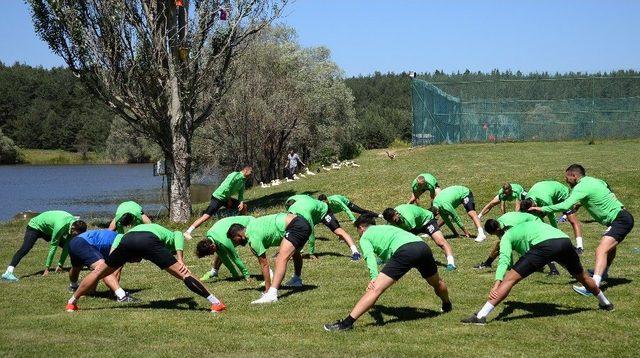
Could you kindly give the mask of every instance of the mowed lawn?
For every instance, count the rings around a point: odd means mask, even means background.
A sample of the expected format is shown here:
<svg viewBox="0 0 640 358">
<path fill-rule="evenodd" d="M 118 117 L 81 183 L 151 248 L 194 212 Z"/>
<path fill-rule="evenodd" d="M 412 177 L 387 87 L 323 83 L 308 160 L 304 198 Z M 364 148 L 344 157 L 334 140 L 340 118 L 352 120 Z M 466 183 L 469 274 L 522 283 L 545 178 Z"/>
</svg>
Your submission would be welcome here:
<svg viewBox="0 0 640 358">
<path fill-rule="evenodd" d="M 471 266 L 485 259 L 496 238 L 492 237 L 480 244 L 461 238 L 451 239 L 459 270 L 452 272 L 439 271 L 449 287 L 454 311 L 440 315 L 440 301 L 413 270 L 382 296 L 374 310 L 362 317 L 352 332 L 324 333 L 321 324 L 345 317 L 366 288 L 369 276 L 365 264 L 348 261 L 348 249 L 325 228 L 317 226 L 319 260 L 305 260 L 303 275 L 305 288 L 297 291 L 282 289 L 279 303 L 263 306 L 249 305 L 259 294 L 258 282 L 232 282 L 224 267 L 219 280 L 207 283 L 207 287 L 227 304 L 229 310 L 219 315 L 210 314 L 205 300 L 189 292 L 182 283 L 148 263 L 126 265 L 121 285 L 144 301 L 137 305 L 121 305 L 108 298 L 107 290 L 101 283 L 97 296 L 81 298 L 79 313 L 65 313 L 68 280 L 65 273 L 40 277 L 47 247 L 41 240 L 15 271 L 21 279 L 18 283 L 0 283 L 0 355 L 5 356 L 350 356 L 417 356 L 464 357 L 543 356 L 637 356 L 640 349 L 640 247 L 638 226 L 619 247 L 616 261 L 609 274 L 613 277 L 602 286 L 617 309 L 608 313 L 597 309 L 597 299 L 579 296 L 570 289 L 574 282 L 563 269 L 560 278 L 536 273 L 516 287 L 506 301 L 491 314 L 488 326 L 465 326 L 458 321 L 481 308 L 493 282 L 493 270 L 477 271 Z M 246 193 L 256 215 L 281 211 L 285 197 L 300 192 L 345 194 L 362 207 L 378 210 L 407 201 L 411 182 L 420 172 L 432 172 L 443 186 L 459 184 L 471 187 L 480 210 L 505 181 L 522 183 L 527 188 L 539 180 L 552 179 L 563 181 L 563 170 L 572 162 L 586 166 L 588 174 L 607 180 L 636 219 L 640 219 L 640 171 L 637 166 L 640 140 L 599 142 L 592 146 L 582 142 L 446 145 L 399 151 L 395 160 L 389 160 L 382 151 L 368 151 L 356 160 L 362 167 L 336 170 L 269 189 L 255 188 Z M 26 221 L 0 226 L 2 271 L 20 244 Z M 594 250 L 605 228 L 590 220 L 585 210 L 581 210 L 586 250 L 582 260 L 585 267 L 593 266 Z M 211 261 L 194 257 L 194 241 L 188 243 L 186 259 L 193 273 L 199 276 L 207 270 Z M 257 262 L 247 248 L 238 249 L 253 274 L 259 274 Z M 355 237 L 356 232 L 340 213 L 343 226 Z M 429 240 L 436 258 L 443 261 L 443 253 Z M 500 215 L 497 206 L 486 218 Z M 570 224 L 559 224 L 571 236 Z M 202 236 L 211 223 L 195 232 Z M 472 223 L 458 208 L 467 225 Z"/>
</svg>

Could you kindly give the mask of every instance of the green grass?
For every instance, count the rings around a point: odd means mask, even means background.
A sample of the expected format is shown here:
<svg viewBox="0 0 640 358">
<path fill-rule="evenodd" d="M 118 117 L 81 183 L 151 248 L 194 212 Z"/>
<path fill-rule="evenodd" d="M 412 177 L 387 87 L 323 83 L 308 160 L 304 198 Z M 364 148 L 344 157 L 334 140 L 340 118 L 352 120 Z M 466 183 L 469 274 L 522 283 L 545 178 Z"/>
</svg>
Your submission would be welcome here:
<svg viewBox="0 0 640 358">
<path fill-rule="evenodd" d="M 21 152 L 23 160 L 25 164 L 51 165 L 70 164 L 104 164 L 113 163 L 109 157 L 102 153 L 89 152 L 86 158 L 83 158 L 81 154 L 62 150 L 27 149 L 22 149 Z"/>
<path fill-rule="evenodd" d="M 47 355 L 154 356 L 394 356 L 498 357 L 505 356 L 636 356 L 640 349 L 640 277 L 637 227 L 620 247 L 611 275 L 617 279 L 603 288 L 616 307 L 615 312 L 599 312 L 596 299 L 578 296 L 571 291 L 572 279 L 565 273 L 553 279 L 537 273 L 518 285 L 490 317 L 490 323 L 484 327 L 461 325 L 459 320 L 482 307 L 493 281 L 493 271 L 478 272 L 470 267 L 485 258 L 496 239 L 492 237 L 479 245 L 468 238 L 451 240 L 459 268 L 456 272 L 440 272 L 448 284 L 454 307 L 453 313 L 438 315 L 439 301 L 414 270 L 382 296 L 376 308 L 357 322 L 355 331 L 331 335 L 322 330 L 321 324 L 345 317 L 368 285 L 368 273 L 363 263 L 350 263 L 347 258 L 348 249 L 323 227 L 317 226 L 318 236 L 329 240 L 316 243 L 321 257 L 318 261 L 305 260 L 303 278 L 309 289 L 299 292 L 282 291 L 284 297 L 275 305 L 255 307 L 248 303 L 258 296 L 257 282 L 230 282 L 224 269 L 219 280 L 206 285 L 228 304 L 228 311 L 216 317 L 208 313 L 205 301 L 188 291 L 182 284 L 148 263 L 125 266 L 122 285 L 144 301 L 141 305 L 123 306 L 104 298 L 105 288 L 99 285 L 102 297 L 82 298 L 79 313 L 65 314 L 67 276 L 59 274 L 44 278 L 34 274 L 42 269 L 46 246 L 40 241 L 15 272 L 23 278 L 16 284 L 1 283 L 0 310 L 0 356 L 43 356 Z M 519 182 L 527 187 L 542 179 L 562 180 L 563 169 L 573 162 L 583 163 L 590 175 L 606 179 L 636 218 L 640 218 L 640 172 L 635 161 L 640 141 L 632 140 L 585 144 L 581 142 L 449 145 L 397 150 L 396 160 L 389 160 L 382 151 L 367 151 L 356 161 L 363 166 L 322 173 L 314 177 L 268 189 L 255 188 L 246 195 L 258 214 L 278 212 L 284 199 L 292 192 L 344 193 L 360 206 L 379 210 L 408 200 L 410 180 L 425 170 L 435 174 L 442 185 L 462 184 L 471 188 L 480 207 L 493 197 L 503 181 Z M 1 262 L 6 263 L 20 243 L 25 222 L 0 226 Z M 578 214 L 584 222 L 586 252 L 582 259 L 585 268 L 593 266 L 593 253 L 604 227 L 590 221 L 584 210 Z M 193 273 L 199 275 L 209 268 L 209 259 L 197 260 L 192 252 L 195 242 L 190 242 L 186 259 Z M 257 263 L 245 247 L 239 250 L 252 273 L 259 273 Z M 437 258 L 443 260 L 442 253 L 429 241 Z M 344 226 L 354 236 L 355 230 L 344 222 Z M 560 227 L 571 234 L 569 224 Z M 498 215 L 497 207 L 487 217 Z M 203 235 L 205 228 L 195 232 Z"/>
</svg>

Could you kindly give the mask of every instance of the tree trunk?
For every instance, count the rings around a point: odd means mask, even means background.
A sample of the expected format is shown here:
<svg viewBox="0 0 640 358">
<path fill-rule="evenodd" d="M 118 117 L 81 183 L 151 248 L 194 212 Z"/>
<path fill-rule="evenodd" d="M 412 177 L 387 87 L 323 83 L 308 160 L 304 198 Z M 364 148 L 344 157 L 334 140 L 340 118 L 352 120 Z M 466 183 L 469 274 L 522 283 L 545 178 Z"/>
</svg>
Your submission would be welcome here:
<svg viewBox="0 0 640 358">
<path fill-rule="evenodd" d="M 182 132 L 178 131 L 173 134 L 172 153 L 165 153 L 167 169 L 169 169 L 168 179 L 169 177 L 169 217 L 172 222 L 184 223 L 190 220 L 191 212 L 190 177 L 192 156 L 191 158 L 191 147 L 190 138 Z"/>
</svg>

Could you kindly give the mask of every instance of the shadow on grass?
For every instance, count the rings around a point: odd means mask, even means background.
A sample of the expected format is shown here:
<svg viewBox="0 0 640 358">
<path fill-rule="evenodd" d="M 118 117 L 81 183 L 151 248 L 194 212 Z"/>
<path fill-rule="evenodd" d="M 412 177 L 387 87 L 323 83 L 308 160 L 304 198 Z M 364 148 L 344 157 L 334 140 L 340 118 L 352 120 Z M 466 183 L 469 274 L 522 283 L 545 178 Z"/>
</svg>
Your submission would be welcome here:
<svg viewBox="0 0 640 358">
<path fill-rule="evenodd" d="M 543 303 L 539 302 L 533 303 L 528 303 L 509 301 L 504 303 L 504 309 L 496 316 L 495 320 L 508 321 L 521 319 L 570 315 L 591 310 L 584 308 L 572 308 L 551 303 Z M 521 310 L 529 312 L 522 315 L 510 317 L 516 310 Z"/>
<path fill-rule="evenodd" d="M 193 297 L 183 297 L 169 300 L 161 300 L 151 301 L 147 303 L 141 303 L 137 304 L 133 303 L 122 303 L 115 307 L 111 306 L 107 307 L 102 307 L 83 309 L 81 310 L 88 311 L 113 310 L 118 309 L 154 309 L 177 310 L 186 310 L 209 311 L 209 308 L 203 307 L 197 303 Z"/>
<path fill-rule="evenodd" d="M 628 284 L 632 282 L 633 282 L 633 280 L 626 278 L 608 278 L 607 280 L 603 280 L 600 288 L 604 290 L 606 290 L 612 287 Z"/>
<path fill-rule="evenodd" d="M 288 287 L 284 286 L 279 288 L 279 292 L 288 291 L 283 294 L 280 294 L 278 297 L 279 300 L 289 296 L 293 294 L 300 293 L 318 288 L 318 285 L 311 285 L 303 284 L 303 287 Z M 251 287 L 249 288 L 243 288 L 237 291 L 251 291 L 264 292 L 264 287 Z"/>
<path fill-rule="evenodd" d="M 368 325 L 376 325 L 383 326 L 390 323 L 410 321 L 435 317 L 442 313 L 440 312 L 432 310 L 412 307 L 389 307 L 381 305 L 376 305 L 368 312 L 376 322 Z M 385 321 L 384 316 L 391 316 L 395 318 Z"/>
<path fill-rule="evenodd" d="M 325 257 L 341 257 L 350 258 L 350 256 L 334 252 L 318 252 L 320 253 L 316 253 L 316 255 L 318 258 Z M 305 254 L 301 257 L 303 257 L 303 259 L 310 259 L 310 255 L 309 254 Z"/>
</svg>

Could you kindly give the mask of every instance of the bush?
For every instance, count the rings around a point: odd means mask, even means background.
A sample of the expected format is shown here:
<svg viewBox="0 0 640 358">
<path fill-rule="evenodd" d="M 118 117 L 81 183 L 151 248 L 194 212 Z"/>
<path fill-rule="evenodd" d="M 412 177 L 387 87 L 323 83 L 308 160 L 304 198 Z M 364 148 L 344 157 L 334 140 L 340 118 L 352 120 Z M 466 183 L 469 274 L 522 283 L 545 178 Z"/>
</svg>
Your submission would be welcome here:
<svg viewBox="0 0 640 358">
<path fill-rule="evenodd" d="M 11 138 L 5 136 L 0 129 L 0 164 L 17 164 L 22 162 L 23 160 L 21 155 L 19 149 Z"/>
</svg>

